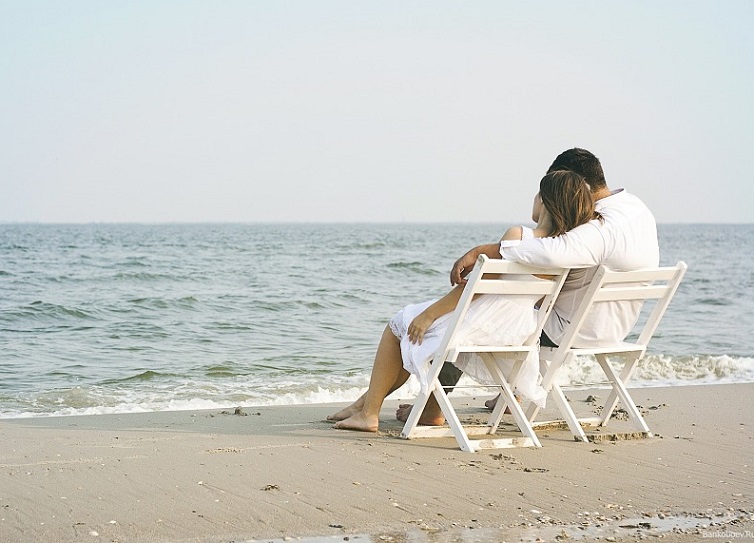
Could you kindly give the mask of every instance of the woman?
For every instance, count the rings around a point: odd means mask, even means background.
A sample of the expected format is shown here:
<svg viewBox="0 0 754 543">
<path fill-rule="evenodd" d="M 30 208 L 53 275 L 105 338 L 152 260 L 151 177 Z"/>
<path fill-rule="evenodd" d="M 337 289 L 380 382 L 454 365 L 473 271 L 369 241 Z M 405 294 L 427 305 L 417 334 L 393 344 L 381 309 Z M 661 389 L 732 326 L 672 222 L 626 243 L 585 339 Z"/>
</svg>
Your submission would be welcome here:
<svg viewBox="0 0 754 543">
<path fill-rule="evenodd" d="M 327 418 L 336 422 L 334 428 L 376 432 L 379 426 L 379 414 L 385 398 L 405 383 L 412 373 L 426 379 L 423 369 L 438 347 L 453 312 L 462 293 L 463 286 L 457 286 L 438 301 L 409 305 L 396 314 L 385 329 L 376 353 L 368 390 L 357 401 Z M 529 237 L 555 237 L 598 217 L 594 210 L 594 202 L 588 186 L 582 176 L 570 171 L 555 171 L 547 174 L 540 182 L 540 190 L 534 199 L 532 218 L 537 224 L 534 230 L 520 225 L 505 231 L 501 243 L 517 243 Z M 482 344 L 485 336 L 492 342 L 499 340 L 495 334 L 504 332 L 509 344 L 518 344 L 531 335 L 536 325 L 535 308 L 512 303 L 503 296 L 482 295 L 475 298 L 463 322 L 464 333 L 474 336 Z M 518 390 L 534 402 L 543 399 L 544 392 L 537 386 L 538 370 L 535 361 L 522 371 L 529 373 L 519 378 Z M 473 363 L 470 359 L 462 360 L 457 364 L 468 370 Z M 498 326 L 492 331 L 489 326 L 491 315 Z"/>
</svg>

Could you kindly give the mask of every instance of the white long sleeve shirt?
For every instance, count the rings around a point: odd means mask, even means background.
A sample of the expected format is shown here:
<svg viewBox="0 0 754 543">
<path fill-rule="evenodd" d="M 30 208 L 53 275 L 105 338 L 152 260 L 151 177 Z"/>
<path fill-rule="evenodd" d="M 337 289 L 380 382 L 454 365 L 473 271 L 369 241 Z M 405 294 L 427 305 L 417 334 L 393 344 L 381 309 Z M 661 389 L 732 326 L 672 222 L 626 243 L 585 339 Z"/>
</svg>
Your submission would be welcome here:
<svg viewBox="0 0 754 543">
<path fill-rule="evenodd" d="M 560 343 L 565 329 L 582 298 L 599 265 L 605 265 L 611 270 L 626 271 L 659 265 L 659 250 L 655 218 L 646 205 L 638 198 L 619 188 L 609 196 L 596 201 L 596 209 L 602 216 L 604 221 L 593 220 L 558 237 L 536 238 L 515 243 L 501 242 L 500 250 L 502 258 L 536 265 L 581 268 L 586 269 L 572 271 L 556 301 L 553 312 L 544 327 L 545 334 L 556 344 Z M 638 317 L 641 309 L 641 302 L 603 302 L 595 305 L 587 319 L 574 346 L 592 346 L 613 344 L 622 341 L 630 332 Z"/>
</svg>

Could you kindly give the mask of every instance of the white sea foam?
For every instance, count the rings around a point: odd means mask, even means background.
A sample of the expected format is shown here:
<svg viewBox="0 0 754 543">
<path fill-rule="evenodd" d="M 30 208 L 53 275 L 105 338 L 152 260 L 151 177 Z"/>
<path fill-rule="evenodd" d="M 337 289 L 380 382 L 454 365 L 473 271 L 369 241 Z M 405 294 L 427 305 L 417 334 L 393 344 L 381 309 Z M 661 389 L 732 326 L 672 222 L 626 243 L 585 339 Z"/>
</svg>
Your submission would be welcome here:
<svg viewBox="0 0 754 543">
<path fill-rule="evenodd" d="M 369 376 L 366 372 L 348 376 L 329 376 L 316 383 L 311 377 L 301 376 L 297 379 L 287 378 L 274 381 L 268 379 L 263 382 L 245 377 L 240 377 L 204 382 L 185 380 L 179 383 L 169 382 L 115 390 L 99 387 L 79 387 L 42 394 L 27 399 L 26 405 L 0 411 L 0 418 L 115 414 L 169 411 L 228 409 L 235 407 L 249 407 L 324 404 L 331 404 L 354 401 L 367 389 Z M 754 358 L 722 356 L 680 356 L 648 355 L 642 362 L 631 382 L 632 388 L 754 382 Z M 563 367 L 558 382 L 562 387 L 607 386 L 604 375 L 592 359 L 580 358 Z M 477 385 L 467 377 L 463 377 L 454 393 L 456 397 L 485 396 L 495 394 L 494 390 Z M 419 393 L 419 384 L 414 378 L 392 395 L 390 399 L 412 399 Z"/>
<path fill-rule="evenodd" d="M 725 355 L 715 356 L 681 356 L 647 355 L 641 362 L 631 380 L 631 385 L 635 387 L 660 386 L 675 386 L 745 382 L 754 382 L 754 358 L 744 357 L 733 357 Z M 601 384 L 605 382 L 605 375 L 593 359 L 581 356 L 563 367 L 557 382 L 562 386 L 582 386 L 592 384 Z"/>
</svg>

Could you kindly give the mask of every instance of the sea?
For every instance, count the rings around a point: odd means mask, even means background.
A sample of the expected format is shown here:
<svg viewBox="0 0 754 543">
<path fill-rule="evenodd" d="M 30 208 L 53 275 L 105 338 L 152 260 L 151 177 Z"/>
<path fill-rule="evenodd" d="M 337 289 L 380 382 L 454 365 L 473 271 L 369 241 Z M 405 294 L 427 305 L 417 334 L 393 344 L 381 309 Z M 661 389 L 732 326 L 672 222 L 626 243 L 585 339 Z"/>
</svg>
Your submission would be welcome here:
<svg viewBox="0 0 754 543">
<path fill-rule="evenodd" d="M 405 304 L 439 297 L 449 289 L 449 271 L 454 260 L 474 245 L 495 241 L 510 224 L 0 224 L 0 418 L 34 417 L 341 402 L 356 399 L 367 387 L 375 348 L 388 319 Z M 675 224 L 658 226 L 662 265 L 671 265 L 682 259 L 690 268 L 650 345 L 650 351 L 632 381 L 633 386 L 652 387 L 754 382 L 754 224 Z M 577 360 L 561 374 L 561 384 L 570 388 L 599 384 L 598 373 L 590 360 Z M 409 398 L 418 391 L 418 384 L 413 379 L 394 395 Z M 460 394 L 479 394 L 472 386 Z"/>
</svg>

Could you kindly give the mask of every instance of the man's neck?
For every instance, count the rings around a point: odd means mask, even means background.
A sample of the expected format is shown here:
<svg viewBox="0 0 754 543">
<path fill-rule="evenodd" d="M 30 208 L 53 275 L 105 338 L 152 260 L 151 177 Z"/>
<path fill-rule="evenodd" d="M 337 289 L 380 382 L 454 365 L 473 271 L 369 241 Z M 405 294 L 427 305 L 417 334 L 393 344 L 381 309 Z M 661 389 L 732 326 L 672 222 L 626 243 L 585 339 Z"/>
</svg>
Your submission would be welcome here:
<svg viewBox="0 0 754 543">
<path fill-rule="evenodd" d="M 606 186 L 601 188 L 596 191 L 592 192 L 593 197 L 595 201 L 597 201 L 612 195 L 612 191 Z"/>
</svg>

